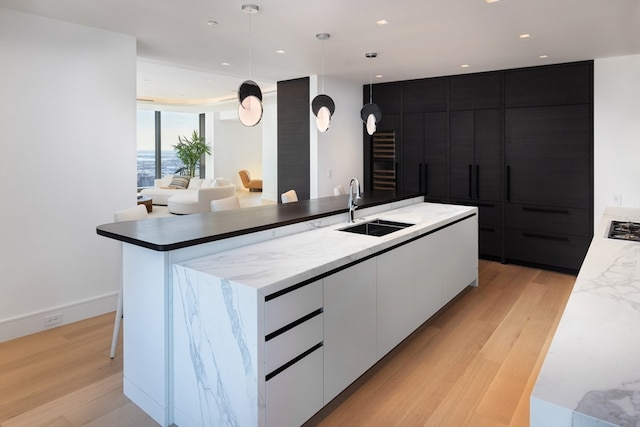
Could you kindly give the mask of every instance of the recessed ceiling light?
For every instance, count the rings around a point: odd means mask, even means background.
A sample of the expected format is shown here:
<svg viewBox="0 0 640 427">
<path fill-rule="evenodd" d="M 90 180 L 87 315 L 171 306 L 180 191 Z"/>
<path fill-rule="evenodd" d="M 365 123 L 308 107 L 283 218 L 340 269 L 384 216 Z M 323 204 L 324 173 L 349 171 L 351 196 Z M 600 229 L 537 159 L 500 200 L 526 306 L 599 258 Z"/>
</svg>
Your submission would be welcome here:
<svg viewBox="0 0 640 427">
<path fill-rule="evenodd" d="M 499 1 L 501 0 L 485 0 L 487 4 L 488 3 L 494 3 Z"/>
<path fill-rule="evenodd" d="M 519 37 L 520 38 L 522 39 L 531 37 L 531 35 L 527 33 L 522 33 L 524 34 L 520 34 Z"/>
<path fill-rule="evenodd" d="M 382 74 L 378 74 L 374 77 L 378 78 L 382 78 L 384 76 Z"/>
<path fill-rule="evenodd" d="M 464 68 L 468 68 L 469 66 L 469 64 L 463 64 L 459 67 Z"/>
<path fill-rule="evenodd" d="M 544 54 L 540 55 L 539 56 L 540 59 L 544 59 L 548 58 L 548 55 Z"/>
<path fill-rule="evenodd" d="M 379 25 L 384 25 L 388 24 L 388 21 L 386 19 L 383 19 L 376 21 L 376 24 Z"/>
<path fill-rule="evenodd" d="M 216 21 L 214 20 L 210 20 L 205 23 L 209 26 L 217 26 L 220 24 Z"/>
<path fill-rule="evenodd" d="M 227 62 L 222 62 L 221 65 L 224 66 L 228 66 L 231 64 Z"/>
<path fill-rule="evenodd" d="M 276 53 L 281 54 L 287 53 L 285 51 L 280 49 L 281 50 L 276 50 Z"/>
</svg>

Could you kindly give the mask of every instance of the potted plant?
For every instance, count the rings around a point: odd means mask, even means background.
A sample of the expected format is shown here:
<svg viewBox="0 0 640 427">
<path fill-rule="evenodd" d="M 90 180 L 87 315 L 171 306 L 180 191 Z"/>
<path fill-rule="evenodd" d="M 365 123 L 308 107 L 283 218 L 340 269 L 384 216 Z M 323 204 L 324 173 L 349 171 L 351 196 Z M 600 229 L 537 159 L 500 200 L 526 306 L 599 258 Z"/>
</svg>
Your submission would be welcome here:
<svg viewBox="0 0 640 427">
<path fill-rule="evenodd" d="M 190 139 L 184 136 L 178 136 L 179 143 L 173 146 L 174 150 L 176 151 L 176 155 L 183 163 L 186 171 L 186 175 L 193 177 L 195 176 L 196 167 L 204 154 L 211 154 L 211 148 L 205 143 L 204 138 L 199 136 L 196 130 L 194 130 Z"/>
</svg>

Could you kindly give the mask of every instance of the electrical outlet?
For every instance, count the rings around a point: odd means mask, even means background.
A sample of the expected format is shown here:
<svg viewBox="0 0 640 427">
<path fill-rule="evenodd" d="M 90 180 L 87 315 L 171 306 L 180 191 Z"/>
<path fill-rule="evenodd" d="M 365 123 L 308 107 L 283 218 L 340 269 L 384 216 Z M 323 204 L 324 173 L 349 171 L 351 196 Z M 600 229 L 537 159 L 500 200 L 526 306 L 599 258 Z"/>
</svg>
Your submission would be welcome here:
<svg viewBox="0 0 640 427">
<path fill-rule="evenodd" d="M 332 170 L 333 169 L 329 168 L 327 170 L 327 178 L 332 178 Z"/>
<path fill-rule="evenodd" d="M 44 327 L 49 327 L 57 325 L 62 323 L 62 313 L 55 313 L 44 318 Z"/>
<path fill-rule="evenodd" d="M 613 205 L 619 206 L 622 205 L 621 196 L 622 198 L 621 194 L 614 194 L 613 197 Z"/>
</svg>

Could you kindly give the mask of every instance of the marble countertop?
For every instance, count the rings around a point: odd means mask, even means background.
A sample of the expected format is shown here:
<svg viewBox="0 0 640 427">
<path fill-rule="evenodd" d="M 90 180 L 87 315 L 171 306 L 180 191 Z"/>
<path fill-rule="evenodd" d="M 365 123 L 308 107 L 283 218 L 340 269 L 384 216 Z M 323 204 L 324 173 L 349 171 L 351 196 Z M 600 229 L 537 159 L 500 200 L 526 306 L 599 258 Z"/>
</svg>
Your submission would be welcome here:
<svg viewBox="0 0 640 427">
<path fill-rule="evenodd" d="M 373 212 L 367 216 L 358 218 L 356 223 L 378 218 L 407 223 L 415 225 L 381 237 L 367 236 L 338 230 L 350 225 L 345 220 L 338 223 L 330 223 L 320 219 L 308 223 L 308 230 L 298 233 L 218 253 L 182 263 L 181 266 L 259 290 L 261 294 L 266 295 L 329 272 L 408 240 L 435 230 L 457 220 L 477 214 L 477 207 L 427 203 L 423 202 L 381 212 Z"/>
<path fill-rule="evenodd" d="M 548 352 L 531 396 L 531 427 L 592 426 L 611 426 L 640 427 L 640 242 L 617 240 L 606 238 L 611 220 L 640 221 L 640 209 L 622 208 L 608 208 L 601 219 Z"/>
</svg>

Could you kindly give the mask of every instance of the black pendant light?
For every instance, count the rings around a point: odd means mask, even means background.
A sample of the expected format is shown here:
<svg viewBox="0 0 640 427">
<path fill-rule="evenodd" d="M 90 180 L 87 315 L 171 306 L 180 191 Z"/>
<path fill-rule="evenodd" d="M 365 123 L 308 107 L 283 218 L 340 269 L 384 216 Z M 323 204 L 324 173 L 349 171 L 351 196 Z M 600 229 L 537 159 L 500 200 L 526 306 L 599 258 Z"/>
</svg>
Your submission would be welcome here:
<svg viewBox="0 0 640 427">
<path fill-rule="evenodd" d="M 255 126 L 260 122 L 263 113 L 262 98 L 262 93 L 258 85 L 253 80 L 245 80 L 240 86 L 238 90 L 238 98 L 239 102 L 238 111 L 238 116 L 241 123 L 246 126 Z M 253 4 L 242 4 L 242 11 L 251 15 L 258 13 L 259 7 Z M 250 29 L 249 33 L 250 45 L 249 54 L 250 76 L 252 73 L 252 60 L 251 56 L 252 52 L 251 27 L 251 18 L 250 20 Z"/>
<path fill-rule="evenodd" d="M 369 103 L 364 105 L 360 112 L 361 118 L 366 125 L 366 130 L 369 135 L 373 135 L 376 131 L 377 123 L 381 120 L 382 116 L 382 112 L 379 106 L 373 103 L 372 102 L 372 78 L 370 72 L 370 78 Z M 371 53 L 366 53 L 365 56 L 370 59 L 377 58 L 377 53 L 373 52 Z"/>
<path fill-rule="evenodd" d="M 312 101 L 311 106 L 313 114 L 316 116 L 316 124 L 317 128 L 320 132 L 324 132 L 328 130 L 332 116 L 335 110 L 335 104 L 331 97 L 325 94 L 319 94 Z M 324 41 L 330 38 L 330 34 L 326 33 L 320 33 L 315 35 L 317 39 L 323 42 L 322 59 L 322 77 L 321 92 L 324 92 Z"/>
</svg>

